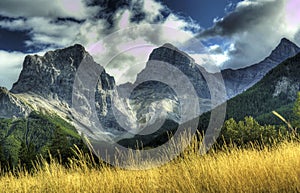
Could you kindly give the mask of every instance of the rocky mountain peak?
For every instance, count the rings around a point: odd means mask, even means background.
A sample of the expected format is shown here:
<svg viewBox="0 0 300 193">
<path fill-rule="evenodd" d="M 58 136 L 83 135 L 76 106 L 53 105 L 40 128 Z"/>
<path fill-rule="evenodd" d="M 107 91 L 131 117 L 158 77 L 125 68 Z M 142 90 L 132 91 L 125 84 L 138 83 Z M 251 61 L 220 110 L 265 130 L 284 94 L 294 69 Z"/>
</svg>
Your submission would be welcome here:
<svg viewBox="0 0 300 193">
<path fill-rule="evenodd" d="M 282 38 L 278 46 L 274 49 L 269 57 L 269 58 L 273 60 L 277 60 L 282 58 L 286 59 L 295 55 L 300 52 L 300 48 L 297 45 L 286 38 Z"/>
<path fill-rule="evenodd" d="M 183 81 L 186 77 L 200 99 L 207 99 L 211 98 L 207 83 L 202 73 L 207 73 L 204 68 L 196 64 L 193 58 L 192 58 L 186 53 L 180 50 L 171 44 L 167 43 L 162 46 L 158 48 L 153 50 L 150 56 L 145 69 L 142 70 L 137 76 L 136 80 L 135 85 L 141 84 L 145 80 L 156 80 L 156 76 L 160 77 L 164 77 L 166 80 L 171 79 L 175 81 L 182 81 L 177 84 L 177 89 L 184 90 L 187 86 Z M 153 83 L 151 81 L 153 96 L 157 93 L 164 93 L 168 91 L 167 86 L 159 82 Z M 168 98 L 173 99 L 175 98 L 172 92 L 168 92 Z M 149 88 L 142 88 L 148 91 L 140 91 L 148 94 Z"/>
<path fill-rule="evenodd" d="M 69 104 L 71 104 L 72 91 L 77 69 L 83 61 L 89 65 L 98 65 L 89 54 L 84 47 L 76 43 L 75 45 L 62 49 L 47 52 L 44 56 L 32 55 L 26 56 L 23 64 L 23 68 L 20 75 L 18 80 L 13 86 L 11 92 L 16 94 L 23 93 L 34 93 L 43 97 L 47 99 L 53 99 L 63 101 Z M 101 86 L 98 86 L 104 90 L 106 90 L 105 86 L 112 88 L 115 82 L 112 76 L 110 76 L 103 70 L 101 75 L 99 75 Z"/>
<path fill-rule="evenodd" d="M 76 44 L 74 45 L 63 49 L 59 49 L 54 51 L 49 51 L 44 54 L 44 56 L 32 55 L 30 55 L 26 56 L 23 65 L 23 71 L 25 67 L 26 68 L 29 68 L 28 64 L 29 65 L 33 65 L 40 66 L 41 63 L 50 67 L 63 68 L 73 66 L 78 69 L 79 64 L 80 64 L 84 57 L 88 56 L 91 57 L 82 45 Z M 60 60 L 61 62 L 57 61 Z"/>
<path fill-rule="evenodd" d="M 187 64 L 194 64 L 194 59 L 192 58 L 187 54 L 177 48 L 171 44 L 169 43 L 167 43 L 162 46 L 156 49 L 154 49 L 150 55 L 149 60 L 155 60 L 170 63 L 176 66 Z"/>
<path fill-rule="evenodd" d="M 280 44 L 285 44 L 283 43 L 291 44 L 295 44 L 293 42 L 288 39 L 284 37 L 284 38 L 281 39 Z"/>
</svg>

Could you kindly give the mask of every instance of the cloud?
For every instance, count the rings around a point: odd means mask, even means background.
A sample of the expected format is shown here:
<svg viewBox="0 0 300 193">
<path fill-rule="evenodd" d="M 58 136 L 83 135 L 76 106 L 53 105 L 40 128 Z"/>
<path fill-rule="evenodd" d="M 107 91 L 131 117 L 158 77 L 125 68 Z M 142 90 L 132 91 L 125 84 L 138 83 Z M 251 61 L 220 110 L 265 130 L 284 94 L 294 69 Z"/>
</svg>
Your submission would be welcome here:
<svg viewBox="0 0 300 193">
<path fill-rule="evenodd" d="M 264 59 L 279 42 L 282 37 L 286 37 L 300 44 L 300 30 L 299 23 L 293 18 L 300 12 L 293 5 L 297 4 L 298 0 L 244 0 L 236 5 L 232 4 L 227 6 L 227 16 L 215 20 L 214 26 L 209 29 L 204 30 L 194 21 L 190 18 L 184 18 L 173 13 L 166 7 L 154 0 L 122 0 L 118 1 L 112 0 L 101 1 L 95 0 L 76 0 L 71 4 L 68 0 L 47 2 L 43 0 L 37 1 L 29 0 L 20 2 L 15 0 L 2 0 L 0 4 L 0 15 L 11 18 L 0 20 L 0 27 L 14 31 L 28 31 L 31 38 L 25 42 L 29 49 L 40 50 L 66 47 L 79 42 L 88 49 L 98 63 L 105 66 L 108 72 L 115 76 L 119 84 L 129 80 L 134 81 L 136 73 L 143 69 L 152 49 L 165 43 L 171 43 L 192 55 L 196 60 L 201 62 L 202 52 L 198 43 L 190 50 L 183 45 L 186 41 L 195 36 L 195 32 L 202 30 L 198 37 L 203 40 L 218 38 L 229 40 L 207 48 L 214 62 L 224 68 L 238 68 L 256 63 Z M 57 18 L 68 18 L 62 21 Z M 19 75 L 15 71 L 15 76 Z"/>
<path fill-rule="evenodd" d="M 221 46 L 216 44 L 216 45 L 209 46 L 209 52 L 213 54 L 222 54 L 224 51 Z"/>
<path fill-rule="evenodd" d="M 231 36 L 237 33 L 241 33 L 246 32 L 250 29 L 265 22 L 266 20 L 273 19 L 274 14 L 277 14 L 278 8 L 283 8 L 285 0 L 266 0 L 252 1 L 246 0 L 239 3 L 234 11 L 230 13 L 225 17 L 216 21 L 214 26 L 211 28 L 202 32 L 199 36 L 201 37 L 222 36 Z"/>
<path fill-rule="evenodd" d="M 69 17 L 79 19 L 85 19 L 92 16 L 96 14 L 98 10 L 96 7 L 88 7 L 84 1 L 80 0 L 56 0 L 52 1 L 44 0 L 22 0 L 24 1 L 16 0 L 0 0 L 0 15 L 3 15 L 14 18 L 19 17 L 26 17 L 24 18 L 33 17 L 41 17 L 50 18 L 65 17 Z"/>
<path fill-rule="evenodd" d="M 236 9 L 223 18 L 216 20 L 214 26 L 201 32 L 198 36 L 199 38 L 204 39 L 210 38 L 210 39 L 219 37 L 229 39 L 229 41 L 222 46 L 224 50 L 223 55 L 228 58 L 222 65 L 225 68 L 238 68 L 254 64 L 262 60 L 270 54 L 271 50 L 275 48 L 280 41 L 280 39 L 284 37 L 297 42 L 295 35 L 300 28 L 295 23 L 290 21 L 288 16 L 290 11 L 287 6 L 290 2 L 296 0 L 245 0 L 237 4 Z"/>
<path fill-rule="evenodd" d="M 0 77 L 1 77 L 0 81 L 0 85 L 8 88 L 9 90 L 13 83 L 17 81 L 18 77 L 19 76 L 15 76 L 20 73 L 22 68 L 22 64 L 25 56 L 23 53 L 17 52 L 8 52 L 0 50 Z"/>
<path fill-rule="evenodd" d="M 300 16 L 300 1 L 298 0 L 290 0 L 287 2 L 286 9 L 287 13 L 286 18 L 289 24 L 293 26 L 298 26 L 298 28 L 300 24 L 299 20 Z"/>
<path fill-rule="evenodd" d="M 49 18 L 38 17 L 29 18 L 25 19 L 21 18 L 12 20 L 4 20 L 0 21 L 0 27 L 13 31 L 29 31 L 29 36 L 30 34 L 31 39 L 26 41 L 25 44 L 29 47 L 39 47 L 39 45 L 56 45 L 57 47 L 61 47 L 72 44 L 77 33 L 78 28 L 81 24 L 74 22 L 55 22 Z"/>
<path fill-rule="evenodd" d="M 113 18 L 114 23 L 113 27 L 108 32 L 102 23 L 100 26 L 90 22 L 82 26 L 79 30 L 87 32 L 78 34 L 77 39 L 85 45 L 87 45 L 88 51 L 94 56 L 95 60 L 105 67 L 109 73 L 114 75 L 118 83 L 122 83 L 135 80 L 135 75 L 144 68 L 149 56 L 153 49 L 166 43 L 171 43 L 178 46 L 182 43 L 193 37 L 193 33 L 186 28 L 199 28 L 201 27 L 192 22 L 184 19 L 174 14 L 170 14 L 164 17 L 163 12 L 165 11 L 166 7 L 155 1 L 149 0 L 147 1 L 138 1 L 145 3 L 140 4 L 140 12 L 145 13 L 144 19 L 133 23 L 132 18 L 136 16 L 136 12 L 127 7 L 116 11 Z M 93 26 L 88 29 L 86 31 L 88 25 Z M 92 35 L 87 36 L 88 32 Z"/>
<path fill-rule="evenodd" d="M 294 37 L 294 41 L 299 44 L 297 45 L 300 45 L 300 29 L 296 32 L 298 33 L 295 33 Z"/>
<path fill-rule="evenodd" d="M 118 83 L 122 83 L 129 80 L 132 81 L 135 79 L 135 74 L 143 69 L 152 49 L 167 43 L 171 43 L 178 46 L 190 38 L 195 34 L 191 31 L 196 31 L 201 28 L 191 19 L 184 18 L 169 12 L 168 8 L 154 0 L 133 0 L 119 1 L 109 0 L 105 1 L 89 0 L 84 1 L 78 0 L 73 1 L 69 0 L 47 2 L 43 0 L 37 1 L 25 1 L 19 2 L 15 0 L 5 0 L 0 2 L 0 15 L 11 17 L 0 21 L 0 27 L 14 31 L 28 31 L 31 38 L 25 42 L 28 47 L 42 50 L 52 48 L 66 47 L 76 43 L 83 44 L 91 53 L 97 62 L 104 66 L 110 73 L 116 77 Z M 66 20 L 58 22 L 57 18 L 73 18 L 81 21 Z"/>
</svg>

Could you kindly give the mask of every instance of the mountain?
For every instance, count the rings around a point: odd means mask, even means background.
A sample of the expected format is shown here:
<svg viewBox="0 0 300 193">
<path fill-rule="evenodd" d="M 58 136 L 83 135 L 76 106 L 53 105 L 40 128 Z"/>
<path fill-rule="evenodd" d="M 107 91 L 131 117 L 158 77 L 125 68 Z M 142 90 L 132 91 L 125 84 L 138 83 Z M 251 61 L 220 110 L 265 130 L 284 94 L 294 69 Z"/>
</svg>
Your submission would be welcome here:
<svg viewBox="0 0 300 193">
<path fill-rule="evenodd" d="M 180 122 L 179 112 L 180 108 L 180 100 L 182 103 L 184 96 L 190 100 L 185 102 L 185 105 L 199 99 L 203 108 L 204 104 L 204 101 L 209 101 L 211 97 L 205 78 L 203 77 L 203 73 L 207 73 L 204 68 L 196 64 L 192 58 L 186 54 L 170 44 L 166 44 L 153 50 L 146 65 L 145 69 L 138 73 L 136 81 L 132 84 L 120 85 L 118 89 L 120 95 L 123 96 L 123 93 L 128 93 L 131 89 L 132 91 L 131 95 L 126 97 L 130 99 L 132 105 L 133 103 L 136 107 L 139 103 L 141 108 L 144 108 L 156 102 L 156 107 L 161 106 L 170 116 L 169 118 L 174 120 Z M 145 109 L 140 109 L 137 113 L 137 117 L 143 117 L 145 114 Z M 161 101 L 158 104 L 157 101 Z M 199 111 L 197 114 L 201 114 Z"/>
<path fill-rule="evenodd" d="M 188 113 L 180 111 L 182 106 L 188 106 L 195 103 L 196 100 L 199 100 L 200 111 L 195 113 L 197 116 L 212 109 L 212 108 L 248 89 L 264 77 L 266 73 L 288 58 L 300 52 L 300 48 L 284 37 L 279 44 L 266 59 L 259 63 L 242 69 L 235 70 L 229 69 L 221 71 L 226 88 L 227 96 L 222 97 L 220 91 L 222 83 L 220 79 L 216 79 L 212 88 L 219 91 L 209 90 L 207 81 L 207 77 L 213 77 L 214 74 L 210 74 L 202 67 L 196 64 L 192 58 L 177 48 L 170 44 L 166 44 L 156 49 L 151 53 L 146 66 L 138 75 L 134 84 L 127 83 L 118 87 L 120 96 L 132 90 L 131 96 L 127 96 L 130 100 L 131 105 L 137 107 L 135 115 L 137 116 L 139 121 L 143 121 L 151 124 L 151 117 L 159 123 L 159 117 L 181 124 L 196 117 L 191 116 L 187 119 L 182 120 L 180 115 Z M 175 87 L 179 90 L 189 94 L 187 98 L 195 100 L 182 102 L 176 91 L 172 88 Z M 147 111 L 149 107 L 156 108 L 156 112 L 165 111 L 167 115 L 163 116 L 160 114 L 154 119 Z M 211 104 L 211 93 L 220 93 L 220 95 L 217 99 L 217 104 Z M 187 81 L 191 83 L 191 88 L 184 82 L 183 77 L 187 77 Z M 193 96 L 189 91 L 195 89 L 196 95 Z"/>
<path fill-rule="evenodd" d="M 117 141 L 121 144 L 136 144 L 134 140 L 140 140 L 144 144 L 154 146 L 153 141 L 162 143 L 167 139 L 166 132 L 174 132 L 178 126 L 196 118 L 203 113 L 208 111 L 230 98 L 248 89 L 272 69 L 284 60 L 300 51 L 298 47 L 287 39 L 282 39 L 280 43 L 270 56 L 260 63 L 246 68 L 235 70 L 228 69 L 221 72 L 223 76 L 228 96 L 222 96 L 221 90 L 222 80 L 217 78 L 216 74 L 208 73 L 204 68 L 200 66 L 187 54 L 170 44 L 166 44 L 154 50 L 151 54 L 144 70 L 139 73 L 135 82 L 117 86 L 113 77 L 106 73 L 105 69 L 94 61 L 81 45 L 76 45 L 66 48 L 48 52 L 43 56 L 32 55 L 25 58 L 19 78 L 10 91 L 0 88 L 0 118 L 25 118 L 36 112 L 57 116 L 64 121 L 70 123 L 90 137 L 95 138 L 103 137 L 110 140 Z M 278 88 L 286 88 L 281 84 L 286 85 L 290 78 L 286 76 L 287 80 L 283 78 L 279 84 Z M 207 81 L 214 81 L 210 89 Z M 242 111 L 238 116 L 243 116 Z M 103 129 L 98 129 L 100 125 Z M 212 102 L 213 97 L 216 101 Z"/>
<path fill-rule="evenodd" d="M 112 131 L 118 130 L 122 130 L 114 118 L 111 106 L 111 100 L 115 86 L 115 81 L 113 77 L 106 73 L 105 69 L 98 64 L 94 62 L 93 58 L 85 50 L 81 45 L 76 44 L 76 45 L 63 49 L 47 52 L 44 56 L 32 55 L 26 56 L 23 64 L 23 68 L 21 72 L 18 80 L 13 86 L 8 95 L 23 101 L 23 108 L 29 108 L 33 110 L 57 114 L 62 117 L 72 117 L 71 109 L 74 98 L 73 88 L 76 80 L 76 73 L 81 65 L 86 65 L 87 69 L 94 66 L 98 67 L 99 75 L 96 75 L 99 80 L 97 84 L 95 83 L 95 104 L 98 116 L 105 128 Z M 26 113 L 16 114 L 18 117 L 26 116 Z M 6 111 L 0 114 L 0 117 L 6 117 Z M 82 99 L 86 98 L 86 96 L 75 96 Z"/>
<path fill-rule="evenodd" d="M 293 102 L 294 104 L 297 94 L 300 89 L 300 80 L 299 76 L 300 68 L 300 53 L 293 57 L 288 59 L 267 73 L 265 77 L 251 88 L 245 92 L 228 101 L 227 105 L 228 105 L 227 111 L 228 117 L 233 117 L 240 120 L 243 116 L 250 115 L 260 120 L 265 123 L 271 123 L 275 121 L 274 119 L 270 119 L 266 117 L 268 113 L 269 114 L 274 110 L 281 112 L 285 116 L 291 116 L 288 112 L 292 110 Z"/>
<path fill-rule="evenodd" d="M 90 65 L 96 64 L 95 63 L 92 58 L 81 45 L 75 45 L 68 48 L 51 51 L 47 52 L 44 56 L 40 56 L 36 55 L 32 56 L 30 55 L 26 57 L 23 64 L 23 68 L 17 82 L 13 84 L 13 86 L 10 92 L 16 94 L 20 94 L 24 93 L 33 94 L 37 95 L 49 100 L 58 100 L 66 105 L 72 105 L 72 91 L 75 78 L 76 72 L 80 64 L 84 62 L 90 63 Z M 98 76 L 102 79 L 100 83 L 105 87 L 99 86 L 104 90 L 111 90 L 115 86 L 115 82 L 113 77 L 109 76 L 103 68 L 102 73 Z"/>
<path fill-rule="evenodd" d="M 226 100 L 225 91 L 223 87 L 223 93 L 219 94 L 222 90 L 221 83 L 222 80 L 221 75 L 209 73 L 201 66 L 195 63 L 195 60 L 187 54 L 170 44 L 166 44 L 153 50 L 145 67 L 137 76 L 136 81 L 132 84 L 128 83 L 118 86 L 118 92 L 121 97 L 128 99 L 128 109 L 133 109 L 135 117 L 137 120 L 137 125 L 135 134 L 122 139 L 119 143 L 123 145 L 129 145 L 132 147 L 136 145 L 137 141 L 144 145 L 153 147 L 162 144 L 168 140 L 167 131 L 171 134 L 175 132 L 183 124 L 198 117 L 201 113 L 209 111 L 213 107 L 218 105 Z M 185 124 L 186 128 L 195 128 L 197 124 Z M 212 86 L 209 90 L 209 82 Z M 125 111 L 123 114 L 131 114 Z"/>
<path fill-rule="evenodd" d="M 211 103 L 210 91 L 206 80 L 204 76 L 212 76 L 205 69 L 195 63 L 195 61 L 185 53 L 179 50 L 170 44 L 166 44 L 161 47 L 154 49 L 145 68 L 138 74 L 136 82 L 133 85 L 128 83 L 119 87 L 120 91 L 128 89 L 133 91 L 130 98 L 130 103 L 143 109 L 149 107 L 156 100 L 168 99 L 168 105 L 160 105 L 163 107 L 173 107 L 164 110 L 170 115 L 162 117 L 166 120 L 168 130 L 164 124 L 160 128 L 171 131 L 176 131 L 176 123 L 183 124 L 190 126 L 190 122 L 196 117 L 191 116 L 183 121 L 180 120 L 181 111 L 180 105 L 186 105 L 187 103 L 196 104 L 189 100 L 184 104 L 180 103 L 180 99 L 171 87 L 158 81 L 151 81 L 143 82 L 146 80 L 151 80 L 155 79 L 168 82 L 166 77 L 175 81 L 184 76 L 188 77 L 188 81 L 192 83 L 192 87 L 186 90 L 195 89 L 199 101 L 199 105 L 202 109 L 202 112 L 197 112 L 199 115 L 210 110 L 214 107 Z M 267 73 L 279 64 L 300 52 L 300 48 L 287 39 L 283 38 L 279 44 L 266 59 L 259 63 L 242 69 L 235 70 L 229 69 L 221 71 L 226 88 L 228 98 L 231 98 L 248 89 L 263 78 Z M 121 144 L 133 144 L 140 140 L 145 145 L 155 146 L 153 142 L 160 143 L 164 140 L 166 136 L 163 137 L 163 132 L 155 132 L 155 136 L 147 137 L 141 135 L 137 135 L 130 139 L 121 140 Z M 248 114 L 239 110 L 235 111 L 237 109 L 231 107 L 231 100 L 228 104 L 233 111 L 230 113 L 236 113 L 240 118 L 244 118 Z M 144 117 L 148 114 L 144 109 L 137 113 L 137 117 Z M 178 90 L 184 90 L 185 84 L 181 81 L 177 83 L 181 88 Z M 215 82 L 213 90 L 221 87 L 216 84 L 222 84 L 219 80 Z M 172 68 L 173 67 L 180 69 L 181 75 L 176 74 Z M 219 97 L 217 105 L 225 101 L 227 98 Z M 173 66 L 169 69 L 165 70 L 164 66 Z M 284 103 L 277 103 L 281 108 Z M 164 77 L 164 79 L 160 79 L 155 76 Z M 204 118 L 205 123 L 209 118 Z M 227 117 L 231 116 L 229 111 Z M 159 123 L 159 118 L 155 120 Z M 153 140 L 151 144 L 150 137 Z M 203 126 L 202 122 L 199 127 Z M 189 96 L 190 100 L 193 97 Z M 253 103 L 257 103 L 255 100 Z"/>
<path fill-rule="evenodd" d="M 145 68 L 137 76 L 136 80 L 133 84 L 127 83 L 118 87 L 118 92 L 121 97 L 127 99 L 128 109 L 133 109 L 136 121 L 135 134 L 124 138 L 119 141 L 120 144 L 134 148 L 138 143 L 139 145 L 155 147 L 165 143 L 168 139 L 167 131 L 170 134 L 175 132 L 179 124 L 187 121 L 191 118 L 197 117 L 200 113 L 200 103 L 204 105 L 204 101 L 209 101 L 210 95 L 205 79 L 200 70 L 205 71 L 205 69 L 197 65 L 193 59 L 185 53 L 179 50 L 170 44 L 166 44 L 152 51 Z M 128 111 L 122 114 L 129 114 Z"/>
<path fill-rule="evenodd" d="M 131 104 L 139 104 L 142 102 L 138 101 L 134 102 L 134 98 L 144 99 L 142 107 L 146 107 L 150 105 L 147 102 L 163 97 L 169 100 L 168 102 L 175 111 L 168 111 L 169 118 L 179 123 L 180 123 L 179 111 L 180 101 L 178 97 L 178 93 L 174 93 L 170 85 L 172 85 L 169 80 L 176 82 L 176 89 L 189 94 L 194 89 L 198 98 L 196 99 L 190 95 L 189 98 L 194 98 L 194 100 L 199 100 L 199 105 L 200 109 L 196 114 L 201 114 L 210 110 L 217 105 L 239 94 L 248 89 L 265 76 L 265 74 L 282 62 L 300 52 L 300 48 L 296 45 L 284 37 L 277 46 L 266 59 L 259 63 L 245 68 L 234 70 L 230 69 L 222 70 L 221 72 L 224 82 L 222 83 L 221 78 L 213 78 L 216 80 L 209 89 L 207 80 L 208 80 L 217 75 L 208 73 L 204 68 L 196 64 L 192 58 L 177 48 L 170 44 L 166 44 L 156 49 L 154 49 L 150 56 L 146 66 L 137 76 L 137 78 L 134 84 L 127 83 L 127 84 L 118 86 L 119 93 L 122 97 L 122 92 L 135 88 L 133 93 L 131 96 Z M 211 104 L 211 93 L 218 93 L 217 104 Z M 148 86 L 137 86 L 147 80 L 151 80 L 156 79 L 161 81 L 147 81 Z M 226 93 L 221 93 L 222 84 L 224 84 L 226 88 Z M 141 111 L 139 117 L 145 116 L 145 111 Z M 191 83 L 190 87 L 188 89 L 186 83 L 187 81 Z M 168 82 L 168 85 L 161 82 Z M 192 103 L 190 100 L 186 103 Z"/>
<path fill-rule="evenodd" d="M 66 160 L 72 153 L 70 149 L 75 144 L 82 147 L 83 145 L 79 134 L 80 130 L 75 130 L 76 123 L 73 116 L 72 109 L 74 100 L 87 101 L 89 98 L 85 95 L 86 91 L 74 93 L 74 85 L 76 82 L 77 72 L 81 66 L 87 69 L 96 69 L 95 73 L 99 72 L 96 76 L 97 80 L 92 91 L 96 100 L 93 104 L 96 109 L 97 115 L 104 128 L 112 133 L 117 132 L 122 129 L 114 118 L 111 106 L 111 100 L 115 84 L 114 78 L 106 73 L 104 69 L 99 64 L 95 63 L 93 59 L 85 50 L 81 45 L 76 45 L 66 48 L 48 52 L 43 56 L 32 55 L 25 58 L 19 78 L 10 91 L 4 88 L 0 88 L 0 162 L 6 165 L 15 166 L 20 158 L 24 162 L 29 159 L 34 159 L 36 155 L 42 154 L 46 158 L 50 149 L 52 155 L 56 155 L 58 147 L 63 155 L 62 159 Z M 91 107 L 87 105 L 83 105 L 85 110 L 89 111 Z M 80 86 L 84 83 L 80 81 Z M 88 78 L 83 80 L 89 81 Z M 30 164 L 30 160 L 27 164 Z"/>
<path fill-rule="evenodd" d="M 300 53 L 295 56 L 286 60 L 268 72 L 262 79 L 249 89 L 227 101 L 226 119 L 233 118 L 238 121 L 243 120 L 245 116 L 253 116 L 260 124 L 282 124 L 282 121 L 273 115 L 272 111 L 277 111 L 287 119 L 291 121 L 295 119 L 293 112 L 293 108 L 297 94 L 300 90 L 300 79 L 299 75 L 300 69 Z M 200 118 L 200 128 L 206 128 L 207 126 L 210 113 L 205 113 Z"/>
<path fill-rule="evenodd" d="M 154 51 L 150 54 L 149 61 L 159 61 L 162 67 L 159 69 L 153 69 L 156 73 L 160 73 L 163 68 L 163 65 L 167 64 L 180 70 L 180 73 L 176 72 L 166 72 L 162 75 L 176 76 L 172 77 L 174 81 L 182 76 L 186 76 L 193 86 L 194 87 L 199 98 L 203 98 L 207 99 L 211 98 L 207 83 L 204 76 L 208 72 L 201 66 L 196 64 L 193 58 L 192 58 L 187 54 L 170 44 L 165 44 L 163 46 L 153 50 Z M 151 66 L 154 63 L 149 63 L 146 67 L 142 72 L 138 74 L 136 82 L 140 82 L 143 78 L 153 74 L 154 72 L 147 72 L 147 70 L 151 71 Z M 183 81 L 181 86 L 186 86 Z"/>
<path fill-rule="evenodd" d="M 244 68 L 235 70 L 231 69 L 226 69 L 221 72 L 223 76 L 227 93 L 229 99 L 236 95 L 241 93 L 249 88 L 264 77 L 268 72 L 282 62 L 289 58 L 294 56 L 300 52 L 300 48 L 295 44 L 289 40 L 284 37 L 279 44 L 272 52 L 269 56 L 262 61 L 257 64 L 252 65 Z"/>
</svg>

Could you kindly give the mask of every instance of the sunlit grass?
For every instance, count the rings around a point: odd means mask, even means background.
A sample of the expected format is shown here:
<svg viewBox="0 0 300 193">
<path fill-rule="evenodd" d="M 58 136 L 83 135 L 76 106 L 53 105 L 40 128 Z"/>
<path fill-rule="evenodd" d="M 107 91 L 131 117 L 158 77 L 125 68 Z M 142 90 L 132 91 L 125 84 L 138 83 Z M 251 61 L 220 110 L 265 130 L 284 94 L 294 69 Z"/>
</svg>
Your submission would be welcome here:
<svg viewBox="0 0 300 193">
<path fill-rule="evenodd" d="M 36 164 L 34 171 L 30 173 L 20 167 L 15 172 L 3 173 L 0 179 L 0 190 L 4 192 L 116 192 L 295 192 L 300 191 L 300 143 L 296 140 L 285 140 L 287 141 L 275 145 L 271 148 L 264 148 L 260 150 L 254 146 L 253 148 L 241 149 L 234 147 L 227 148 L 217 151 L 212 151 L 204 155 L 200 155 L 198 150 L 199 146 L 199 142 L 195 141 L 180 157 L 160 167 L 147 170 L 127 170 L 117 167 L 113 167 L 109 166 L 104 163 L 97 163 L 88 154 L 84 154 L 74 147 L 78 157 L 71 160 L 68 167 L 62 166 L 52 158 L 50 163 L 42 159 Z M 130 160 L 133 164 L 137 162 Z"/>
</svg>

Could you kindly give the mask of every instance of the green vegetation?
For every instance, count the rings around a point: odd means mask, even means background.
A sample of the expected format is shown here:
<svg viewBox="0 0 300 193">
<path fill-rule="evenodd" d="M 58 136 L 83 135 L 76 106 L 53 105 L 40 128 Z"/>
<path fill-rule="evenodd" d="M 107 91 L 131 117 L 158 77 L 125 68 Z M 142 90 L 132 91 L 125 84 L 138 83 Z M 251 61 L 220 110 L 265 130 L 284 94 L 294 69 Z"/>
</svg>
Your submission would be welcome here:
<svg viewBox="0 0 300 193">
<path fill-rule="evenodd" d="M 270 116 L 272 111 L 276 111 L 284 115 L 287 120 L 295 119 L 293 112 L 293 105 L 296 98 L 296 94 L 299 89 L 300 75 L 299 77 L 300 67 L 300 53 L 294 57 L 287 60 L 279 65 L 275 68 L 270 71 L 264 78 L 255 85 L 246 91 L 230 100 L 227 103 L 227 113 L 226 115 L 227 119 L 233 118 L 239 121 L 245 119 L 243 118 L 247 116 L 251 116 L 255 118 L 259 123 L 264 124 L 281 124 L 280 120 L 273 117 L 275 116 Z M 282 89 L 276 88 L 276 87 L 280 81 L 282 85 Z"/>
<path fill-rule="evenodd" d="M 283 122 L 271 113 L 273 110 L 284 116 L 295 127 L 299 127 L 300 113 L 300 105 L 294 107 L 297 96 L 298 105 L 300 101 L 298 92 L 300 87 L 300 78 L 299 74 L 300 70 L 300 54 L 299 54 L 283 62 L 266 74 L 266 76 L 251 88 L 231 99 L 227 101 L 226 120 L 228 120 L 232 118 L 237 121 L 242 121 L 245 117 L 250 116 L 254 118 L 260 125 L 276 125 L 277 131 Z M 199 127 L 198 129 L 202 131 L 207 128 L 210 118 L 210 111 L 200 116 Z"/>
<path fill-rule="evenodd" d="M 220 134 L 218 141 L 219 145 L 230 144 L 234 144 L 240 147 L 245 147 L 250 146 L 254 144 L 264 146 L 269 145 L 273 145 L 277 141 L 281 141 L 285 139 L 285 135 L 287 135 L 287 131 L 284 126 L 277 130 L 276 127 L 272 125 L 267 125 L 263 126 L 258 123 L 253 117 L 245 117 L 245 120 L 236 122 L 233 118 L 230 119 L 225 122 Z"/>
<path fill-rule="evenodd" d="M 172 161 L 161 166 L 146 170 L 126 170 L 117 166 L 113 167 L 101 162 L 95 162 L 90 155 L 82 152 L 75 148 L 74 157 L 68 160 L 68 167 L 63 167 L 59 162 L 52 158 L 49 162 L 43 159 L 36 163 L 33 172 L 29 172 L 22 167 L 18 167 L 15 172 L 2 173 L 0 180 L 0 189 L 6 192 L 85 192 L 186 192 L 299 192 L 300 188 L 300 162 L 299 158 L 300 154 L 300 144 L 298 138 L 291 138 L 284 141 L 280 144 L 274 144 L 272 148 L 263 148 L 254 146 L 247 148 L 239 148 L 229 144 L 220 151 L 212 151 L 205 155 L 201 155 L 199 149 L 202 148 L 201 141 L 194 140 L 188 149 L 179 157 Z M 129 156 L 127 157 L 128 163 L 132 163 L 131 167 L 136 168 L 138 164 L 149 166 L 156 163 L 151 160 L 144 162 L 138 157 Z M 180 146 L 187 143 L 184 138 L 178 143 L 171 143 L 175 146 L 170 149 L 179 149 Z M 168 151 L 161 156 L 168 156 Z"/>
<path fill-rule="evenodd" d="M 0 160 L 2 168 L 10 168 L 14 167 L 20 163 L 26 165 L 26 167 L 31 168 L 32 166 L 32 160 L 35 160 L 37 156 L 43 155 L 46 159 L 50 153 L 56 158 L 62 159 L 62 161 L 68 161 L 66 159 L 72 155 L 71 147 L 75 144 L 83 148 L 83 142 L 74 127 L 62 119 L 55 115 L 44 115 L 33 111 L 28 118 L 0 119 Z M 58 155 L 60 154 L 64 155 L 61 157 Z"/>
</svg>

